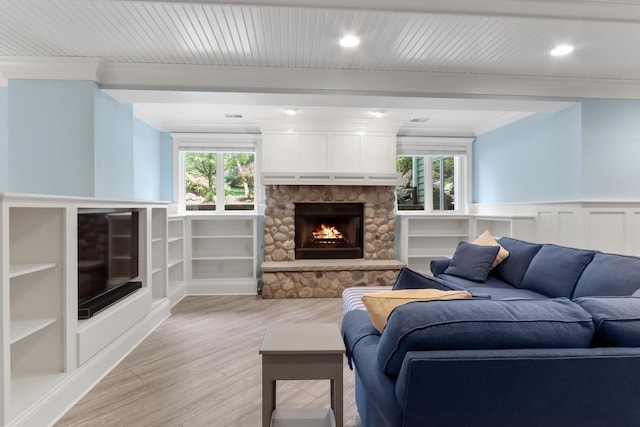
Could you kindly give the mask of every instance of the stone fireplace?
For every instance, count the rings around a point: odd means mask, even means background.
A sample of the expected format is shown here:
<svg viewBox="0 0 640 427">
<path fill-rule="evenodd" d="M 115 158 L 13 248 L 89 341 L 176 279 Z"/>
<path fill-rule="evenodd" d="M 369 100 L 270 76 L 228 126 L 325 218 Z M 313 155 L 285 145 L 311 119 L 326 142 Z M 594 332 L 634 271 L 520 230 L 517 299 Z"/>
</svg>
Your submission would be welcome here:
<svg viewBox="0 0 640 427">
<path fill-rule="evenodd" d="M 270 185 L 265 188 L 265 212 L 264 239 L 265 261 L 262 265 L 262 298 L 329 297 L 340 297 L 343 289 L 352 286 L 375 285 L 389 285 L 393 283 L 400 268 L 405 265 L 395 259 L 395 186 L 321 185 Z M 328 236 L 321 233 L 322 225 L 337 230 L 329 232 Z M 340 251 L 349 255 L 344 257 Z"/>
</svg>

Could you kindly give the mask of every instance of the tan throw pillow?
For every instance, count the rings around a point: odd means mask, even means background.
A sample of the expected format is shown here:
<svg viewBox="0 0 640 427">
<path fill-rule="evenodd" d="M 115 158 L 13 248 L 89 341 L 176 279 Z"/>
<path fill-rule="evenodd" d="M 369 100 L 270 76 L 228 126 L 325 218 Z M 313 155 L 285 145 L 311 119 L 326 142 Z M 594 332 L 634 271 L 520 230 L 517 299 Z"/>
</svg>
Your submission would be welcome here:
<svg viewBox="0 0 640 427">
<path fill-rule="evenodd" d="M 407 290 L 384 291 L 369 293 L 362 296 L 362 300 L 368 312 L 372 322 L 378 331 L 382 332 L 387 322 L 388 317 L 394 308 L 409 302 L 420 301 L 462 299 L 471 298 L 471 294 L 465 291 L 444 291 L 436 289 L 405 289 Z"/>
<path fill-rule="evenodd" d="M 495 260 L 491 268 L 494 268 L 503 261 L 509 256 L 509 252 L 496 241 L 493 237 L 488 230 L 486 230 L 476 238 L 472 243 L 477 245 L 488 246 L 499 246 L 500 248 Z"/>
</svg>

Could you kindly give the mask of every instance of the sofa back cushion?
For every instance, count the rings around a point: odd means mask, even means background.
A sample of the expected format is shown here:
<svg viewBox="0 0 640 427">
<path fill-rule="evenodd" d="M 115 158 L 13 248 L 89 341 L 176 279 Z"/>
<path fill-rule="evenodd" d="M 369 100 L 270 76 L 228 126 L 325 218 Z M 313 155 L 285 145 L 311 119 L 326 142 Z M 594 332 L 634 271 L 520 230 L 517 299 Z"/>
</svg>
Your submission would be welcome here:
<svg viewBox="0 0 640 427">
<path fill-rule="evenodd" d="M 591 341 L 594 327 L 591 316 L 579 306 L 566 299 L 540 299 L 494 300 L 474 299 L 445 301 L 413 302 L 397 307 L 390 315 L 378 346 L 377 361 L 381 369 L 390 376 L 397 376 L 406 353 L 410 351 L 440 350 L 542 348 L 587 348 Z"/>
<path fill-rule="evenodd" d="M 489 246 L 473 244 L 461 241 L 458 245 L 447 268 L 443 273 L 455 276 L 478 282 L 484 282 L 487 278 L 493 266 L 501 246 Z"/>
<path fill-rule="evenodd" d="M 612 254 L 596 253 L 591 262 L 585 269 L 576 286 L 573 297 L 592 296 L 629 296 L 640 288 L 640 258 Z"/>
<path fill-rule="evenodd" d="M 640 298 L 634 297 L 580 297 L 573 301 L 590 313 L 595 324 L 595 331 L 592 346 L 638 347 L 640 347 Z"/>
<path fill-rule="evenodd" d="M 592 259 L 594 254 L 593 251 L 582 250 L 549 244 L 545 244 L 538 252 L 532 260 L 522 281 L 522 288 L 530 290 L 552 297 L 565 297 L 570 298 L 578 280 L 585 269 Z"/>
<path fill-rule="evenodd" d="M 492 275 L 516 287 L 520 287 L 523 278 L 528 268 L 530 263 L 542 246 L 541 244 L 535 244 L 507 237 L 498 238 L 498 243 L 510 253 L 509 257 L 495 267 L 492 271 Z"/>
</svg>

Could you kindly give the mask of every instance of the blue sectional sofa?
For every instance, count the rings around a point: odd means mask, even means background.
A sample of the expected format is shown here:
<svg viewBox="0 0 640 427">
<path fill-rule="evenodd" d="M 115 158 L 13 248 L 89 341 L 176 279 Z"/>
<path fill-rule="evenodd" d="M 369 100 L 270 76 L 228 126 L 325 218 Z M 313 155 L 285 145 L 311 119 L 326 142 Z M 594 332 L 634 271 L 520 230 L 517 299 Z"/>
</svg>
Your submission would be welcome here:
<svg viewBox="0 0 640 427">
<path fill-rule="evenodd" d="M 434 288 L 444 290 L 468 290 L 475 298 L 447 301 L 411 302 L 395 308 L 388 317 L 386 326 L 380 333 L 372 324 L 366 308 L 347 302 L 342 328 L 348 359 L 355 372 L 357 406 L 364 427 L 563 426 L 640 426 L 640 318 L 640 259 L 546 244 L 536 244 L 503 237 L 497 241 L 510 252 L 509 257 L 490 271 L 486 280 L 478 281 L 450 274 L 451 259 L 434 260 L 431 267 L 435 277 L 426 277 L 406 268 L 399 273 L 394 289 Z M 367 290 L 355 288 L 344 292 L 343 298 L 352 298 Z"/>
</svg>

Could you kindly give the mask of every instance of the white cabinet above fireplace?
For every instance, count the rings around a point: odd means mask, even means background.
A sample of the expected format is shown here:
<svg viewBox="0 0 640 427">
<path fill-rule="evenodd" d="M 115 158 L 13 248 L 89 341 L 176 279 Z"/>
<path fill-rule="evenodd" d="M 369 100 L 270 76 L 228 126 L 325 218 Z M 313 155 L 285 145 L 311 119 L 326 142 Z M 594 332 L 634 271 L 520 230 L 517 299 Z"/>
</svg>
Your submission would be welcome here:
<svg viewBox="0 0 640 427">
<path fill-rule="evenodd" d="M 392 132 L 327 132 L 299 131 L 293 132 L 263 131 L 262 138 L 262 184 L 356 185 L 397 185 L 399 177 L 396 171 L 396 135 Z"/>
</svg>

